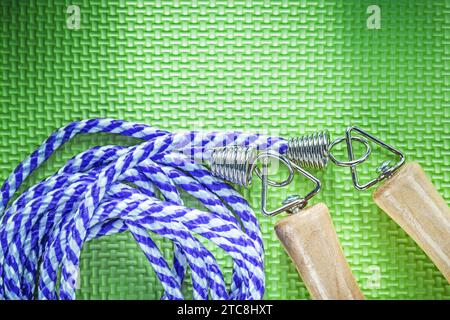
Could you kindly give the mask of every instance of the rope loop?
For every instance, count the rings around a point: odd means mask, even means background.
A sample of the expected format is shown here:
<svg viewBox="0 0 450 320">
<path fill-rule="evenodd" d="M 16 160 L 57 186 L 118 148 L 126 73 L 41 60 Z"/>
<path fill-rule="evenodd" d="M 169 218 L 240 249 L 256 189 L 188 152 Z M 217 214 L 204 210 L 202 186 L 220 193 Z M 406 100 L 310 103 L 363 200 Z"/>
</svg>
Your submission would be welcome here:
<svg viewBox="0 0 450 320">
<path fill-rule="evenodd" d="M 164 290 L 163 299 L 184 299 L 181 289 L 188 267 L 191 271 L 193 299 L 261 299 L 264 293 L 263 244 L 260 228 L 254 212 L 244 198 L 228 184 L 213 175 L 202 163 L 210 158 L 210 149 L 228 144 L 253 145 L 261 149 L 287 150 L 287 143 L 283 139 L 239 132 L 214 132 L 202 133 L 194 131 L 173 133 L 146 125 L 111 119 L 92 119 L 72 123 L 56 131 L 35 151 L 21 163 L 5 181 L 0 190 L 0 299 L 75 299 L 81 250 L 86 241 L 123 232 L 130 232 L 153 268 Z M 79 134 L 94 134 L 100 132 L 110 133 L 141 139 L 142 143 L 132 146 L 111 145 L 94 147 L 75 156 L 53 175 L 26 190 L 10 204 L 11 200 L 25 179 L 65 143 Z M 196 236 L 206 238 L 233 258 L 232 284 L 227 285 L 217 261 Z M 152 233 L 173 241 L 174 255 L 171 265 L 163 256 L 157 245 L 151 238 Z M 185 207 L 180 190 L 196 198 L 206 210 Z"/>
</svg>

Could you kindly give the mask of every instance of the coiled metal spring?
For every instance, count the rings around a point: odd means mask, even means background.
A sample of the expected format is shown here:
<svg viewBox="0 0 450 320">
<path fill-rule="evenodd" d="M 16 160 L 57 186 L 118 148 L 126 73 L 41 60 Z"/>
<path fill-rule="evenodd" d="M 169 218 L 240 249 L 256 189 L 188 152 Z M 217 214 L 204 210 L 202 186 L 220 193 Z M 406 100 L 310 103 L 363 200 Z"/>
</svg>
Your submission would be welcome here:
<svg viewBox="0 0 450 320">
<path fill-rule="evenodd" d="M 229 146 L 214 148 L 211 157 L 211 172 L 216 176 L 233 183 L 246 187 L 248 187 L 252 180 L 252 167 L 257 157 L 257 153 L 254 147 Z"/>
<path fill-rule="evenodd" d="M 212 153 L 211 160 L 211 170 L 214 175 L 230 182 L 246 187 L 251 183 L 254 164 L 259 155 L 253 147 L 242 147 L 233 145 L 223 147 L 215 148 Z M 288 142 L 288 148 L 285 157 L 290 161 L 303 168 L 310 168 L 321 169 L 327 166 L 329 156 L 330 135 L 327 131 L 321 131 L 312 134 L 290 139 Z M 258 169 L 256 174 L 260 175 Z"/>
<path fill-rule="evenodd" d="M 330 135 L 329 135 L 328 131 L 321 131 L 309 135 L 305 135 L 300 137 L 292 138 L 288 141 L 287 158 L 291 161 L 302 167 L 321 169 L 325 168 L 328 162 L 329 156 Z"/>
<path fill-rule="evenodd" d="M 288 147 L 285 155 L 258 154 L 253 148 L 249 147 L 227 146 L 213 151 L 211 166 L 212 173 L 217 176 L 230 182 L 242 185 L 247 187 L 251 183 L 253 170 L 261 178 L 261 173 L 255 163 L 260 158 L 264 159 L 270 157 L 283 161 L 290 169 L 291 174 L 288 179 L 281 183 L 276 183 L 269 180 L 268 184 L 272 186 L 278 186 L 287 185 L 292 179 L 292 167 L 299 166 L 297 170 L 303 168 L 308 168 L 321 169 L 325 168 L 330 160 L 337 166 L 350 168 L 353 182 L 356 189 L 360 190 L 364 190 L 389 177 L 405 163 L 405 157 L 403 153 L 367 132 L 356 126 L 347 127 L 345 136 L 339 137 L 330 142 L 330 135 L 326 130 L 288 140 Z M 365 184 L 360 184 L 357 174 L 357 166 L 366 161 L 371 154 L 371 147 L 369 141 L 370 141 L 389 151 L 398 157 L 398 161 L 394 164 L 390 162 L 383 162 L 378 173 L 378 176 Z M 345 161 L 339 160 L 334 156 L 332 151 L 334 147 L 341 143 L 346 143 L 349 159 Z M 365 146 L 366 152 L 360 157 L 355 159 L 353 148 L 353 142 L 358 142 Z M 353 136 L 352 131 L 354 131 L 359 135 Z"/>
<path fill-rule="evenodd" d="M 235 145 L 216 148 L 212 151 L 211 158 L 211 172 L 216 176 L 228 181 L 248 188 L 251 183 L 254 172 L 262 181 L 261 206 L 262 213 L 268 216 L 273 216 L 285 211 L 293 213 L 304 207 L 310 199 L 318 193 L 321 187 L 320 181 L 296 164 L 296 162 L 312 167 L 321 168 L 325 166 L 327 161 L 323 158 L 327 155 L 328 148 L 324 145 L 329 139 L 327 133 L 322 133 L 314 135 L 307 136 L 302 139 L 294 140 L 289 144 L 290 154 L 282 155 L 275 151 L 267 150 L 257 153 L 253 147 L 243 147 Z M 269 186 L 276 187 L 285 187 L 293 181 L 295 172 L 314 182 L 316 186 L 305 196 L 294 195 L 287 198 L 280 207 L 274 210 L 267 209 L 268 189 Z M 285 165 L 289 171 L 289 176 L 281 182 L 272 180 L 268 178 L 268 168 L 270 159 L 279 161 Z M 255 164 L 259 161 L 262 169 Z M 311 152 L 310 156 L 305 152 Z"/>
</svg>

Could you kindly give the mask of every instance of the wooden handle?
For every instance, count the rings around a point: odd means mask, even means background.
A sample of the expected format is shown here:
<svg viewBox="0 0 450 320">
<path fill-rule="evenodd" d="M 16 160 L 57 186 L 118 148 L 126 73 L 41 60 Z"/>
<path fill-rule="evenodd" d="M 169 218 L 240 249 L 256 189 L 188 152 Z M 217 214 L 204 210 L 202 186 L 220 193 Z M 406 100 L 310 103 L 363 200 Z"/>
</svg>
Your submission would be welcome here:
<svg viewBox="0 0 450 320">
<path fill-rule="evenodd" d="M 409 234 L 426 253 L 436 265 L 450 284 L 450 209 L 446 203 L 418 163 L 411 162 L 405 165 L 391 178 L 376 190 L 373 195 L 374 200 L 378 206 L 382 209 L 403 229 Z"/>
<path fill-rule="evenodd" d="M 299 273 L 310 293 L 313 299 L 329 299 L 338 300 L 365 299 L 362 294 L 346 260 L 335 231 L 328 208 L 325 204 L 319 203 L 300 212 L 285 218 L 281 220 L 276 224 L 275 229 L 277 235 L 296 266 Z"/>
</svg>

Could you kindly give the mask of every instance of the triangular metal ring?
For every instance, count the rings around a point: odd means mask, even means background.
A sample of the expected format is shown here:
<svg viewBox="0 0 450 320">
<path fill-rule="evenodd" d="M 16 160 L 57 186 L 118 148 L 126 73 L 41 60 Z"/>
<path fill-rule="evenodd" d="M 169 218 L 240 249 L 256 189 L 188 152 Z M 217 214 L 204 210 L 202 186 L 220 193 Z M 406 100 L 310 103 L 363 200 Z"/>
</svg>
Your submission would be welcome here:
<svg viewBox="0 0 450 320">
<path fill-rule="evenodd" d="M 268 176 L 268 165 L 266 161 L 263 161 L 262 170 L 260 177 L 262 181 L 261 202 L 261 209 L 263 214 L 269 216 L 273 216 L 286 211 L 291 213 L 296 211 L 296 209 L 300 209 L 304 207 L 310 199 L 320 191 L 321 187 L 321 181 L 303 169 L 280 154 L 272 151 L 267 151 L 258 155 L 258 159 L 276 158 L 288 166 L 290 172 L 294 172 L 294 170 L 311 181 L 315 183 L 315 187 L 306 196 L 302 197 L 298 196 L 286 199 L 282 206 L 270 212 L 267 207 L 267 194 L 269 185 L 275 186 L 270 183 Z M 279 187 L 283 185 L 278 185 Z"/>
<path fill-rule="evenodd" d="M 358 127 L 353 126 L 346 129 L 346 142 L 349 161 L 354 161 L 354 155 L 352 143 L 352 131 L 356 132 L 370 141 L 374 142 L 381 147 L 391 152 L 399 157 L 399 161 L 393 166 L 388 167 L 381 171 L 379 176 L 364 184 L 360 184 L 357 171 L 357 166 L 350 166 L 353 183 L 356 189 L 360 190 L 364 190 L 369 188 L 381 181 L 389 177 L 402 166 L 405 162 L 405 158 L 404 154 L 400 151 L 365 131 Z"/>
</svg>

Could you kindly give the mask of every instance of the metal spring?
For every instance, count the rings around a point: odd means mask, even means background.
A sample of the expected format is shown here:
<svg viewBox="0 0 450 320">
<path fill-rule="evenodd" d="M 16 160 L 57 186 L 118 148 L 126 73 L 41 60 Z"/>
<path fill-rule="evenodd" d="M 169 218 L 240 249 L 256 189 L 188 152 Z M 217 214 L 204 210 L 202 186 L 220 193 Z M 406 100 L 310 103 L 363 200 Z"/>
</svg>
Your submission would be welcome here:
<svg viewBox="0 0 450 320">
<path fill-rule="evenodd" d="M 317 169 L 325 168 L 328 162 L 329 156 L 330 135 L 329 135 L 328 131 L 321 131 L 312 134 L 294 138 L 292 138 L 288 141 L 287 158 L 291 161 L 302 167 L 307 167 Z"/>
<path fill-rule="evenodd" d="M 248 187 L 252 180 L 252 166 L 257 156 L 256 150 L 252 147 L 228 146 L 216 148 L 212 151 L 211 160 L 211 172 L 216 176 L 233 183 L 246 187 Z"/>
<path fill-rule="evenodd" d="M 211 171 L 214 175 L 232 183 L 247 187 L 251 184 L 253 172 L 262 180 L 261 203 L 261 207 L 262 213 L 268 216 L 273 216 L 285 211 L 294 213 L 305 206 L 309 200 L 318 193 L 321 187 L 320 181 L 285 156 L 271 150 L 267 150 L 257 153 L 255 149 L 251 147 L 243 147 L 232 145 L 213 149 L 210 163 Z M 315 183 L 316 187 L 303 197 L 297 195 L 288 197 L 284 202 L 282 206 L 274 210 L 267 209 L 268 189 L 269 186 L 276 187 L 283 187 L 289 185 L 293 180 L 295 173 L 298 173 L 309 180 Z M 269 159 L 281 161 L 289 170 L 289 175 L 284 181 L 274 181 L 268 178 Z M 262 169 L 255 165 L 260 161 Z"/>
<path fill-rule="evenodd" d="M 211 157 L 211 172 L 216 176 L 233 183 L 246 187 L 248 187 L 252 179 L 252 167 L 256 160 L 258 155 L 255 148 L 251 147 L 244 147 L 232 145 L 213 149 Z M 318 169 L 322 169 L 328 164 L 329 154 L 330 137 L 328 131 L 322 131 L 312 134 L 290 139 L 288 145 L 286 156 L 289 160 L 301 167 L 306 167 Z"/>
</svg>

